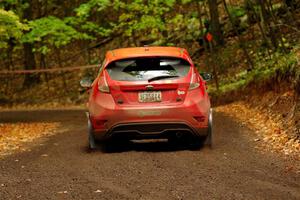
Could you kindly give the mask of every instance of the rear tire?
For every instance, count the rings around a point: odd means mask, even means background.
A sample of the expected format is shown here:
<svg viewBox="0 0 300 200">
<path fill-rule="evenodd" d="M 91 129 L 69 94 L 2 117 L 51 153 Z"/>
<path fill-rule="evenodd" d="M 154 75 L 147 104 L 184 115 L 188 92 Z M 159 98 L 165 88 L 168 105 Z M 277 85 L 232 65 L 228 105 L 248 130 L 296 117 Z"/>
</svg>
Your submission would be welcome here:
<svg viewBox="0 0 300 200">
<path fill-rule="evenodd" d="M 202 147 L 206 146 L 210 148 L 212 148 L 212 137 L 213 133 L 212 129 L 213 125 L 212 109 L 210 109 L 208 117 L 208 125 L 207 132 L 206 136 L 195 136 L 191 138 L 190 145 L 193 150 L 200 149 Z"/>
<path fill-rule="evenodd" d="M 208 121 L 208 131 L 205 142 L 205 145 L 209 147 L 210 148 L 212 148 L 212 143 L 213 127 L 213 112 L 211 108 L 210 111 Z"/>
<path fill-rule="evenodd" d="M 95 137 L 93 131 L 92 123 L 91 122 L 89 118 L 89 115 L 88 118 L 88 146 L 90 150 L 95 150 L 97 147 Z"/>
</svg>

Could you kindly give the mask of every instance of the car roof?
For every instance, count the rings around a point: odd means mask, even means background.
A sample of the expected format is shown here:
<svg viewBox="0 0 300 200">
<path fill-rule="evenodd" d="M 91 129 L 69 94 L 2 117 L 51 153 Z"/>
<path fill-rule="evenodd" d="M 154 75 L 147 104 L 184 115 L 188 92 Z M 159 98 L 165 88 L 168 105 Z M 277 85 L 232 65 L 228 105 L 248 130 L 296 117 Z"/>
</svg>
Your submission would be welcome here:
<svg viewBox="0 0 300 200">
<path fill-rule="evenodd" d="M 122 48 L 109 51 L 106 54 L 106 59 L 107 63 L 109 63 L 113 61 L 123 59 L 137 57 L 147 57 L 158 56 L 171 57 L 175 57 L 182 58 L 189 61 L 191 64 L 192 62 L 188 53 L 186 49 L 177 47 L 149 47 L 145 46 L 145 47 Z"/>
</svg>

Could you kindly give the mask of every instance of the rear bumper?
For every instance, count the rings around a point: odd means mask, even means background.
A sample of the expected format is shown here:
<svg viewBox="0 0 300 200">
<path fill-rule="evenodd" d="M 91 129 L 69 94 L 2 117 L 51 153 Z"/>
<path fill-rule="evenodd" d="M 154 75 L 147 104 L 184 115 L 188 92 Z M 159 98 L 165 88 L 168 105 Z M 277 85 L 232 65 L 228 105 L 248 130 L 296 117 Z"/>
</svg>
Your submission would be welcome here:
<svg viewBox="0 0 300 200">
<path fill-rule="evenodd" d="M 90 120 L 91 120 L 96 137 L 99 136 L 99 138 L 107 137 L 111 137 L 115 135 L 132 135 L 137 137 L 142 136 L 144 137 L 149 136 L 155 137 L 159 135 L 163 137 L 171 132 L 181 131 L 182 132 L 187 132 L 196 135 L 206 135 L 208 126 L 208 118 L 210 110 L 210 103 L 207 94 L 205 96 L 201 96 L 198 90 L 188 91 L 185 101 L 175 105 L 153 104 L 140 104 L 140 106 L 121 106 L 115 103 L 111 95 L 109 94 L 101 94 L 101 99 L 96 98 L 96 101 L 92 101 L 89 105 Z"/>
<path fill-rule="evenodd" d="M 131 139 L 159 138 L 168 138 L 173 135 L 177 133 L 189 135 L 200 136 L 206 136 L 208 132 L 208 128 L 206 127 L 196 128 L 189 125 L 183 122 L 149 122 L 145 123 L 130 123 L 118 124 L 114 126 L 109 129 L 98 129 L 94 130 L 94 134 L 97 139 L 101 140 L 116 137 L 125 137 Z"/>
</svg>

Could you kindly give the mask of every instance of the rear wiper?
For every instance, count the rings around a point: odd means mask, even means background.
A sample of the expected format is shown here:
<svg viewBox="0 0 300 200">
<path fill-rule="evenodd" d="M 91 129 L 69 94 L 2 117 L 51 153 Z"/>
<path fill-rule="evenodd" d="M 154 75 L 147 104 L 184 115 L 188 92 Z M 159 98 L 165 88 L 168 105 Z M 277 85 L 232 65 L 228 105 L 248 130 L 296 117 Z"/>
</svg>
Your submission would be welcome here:
<svg viewBox="0 0 300 200">
<path fill-rule="evenodd" d="M 148 82 L 151 82 L 157 80 L 171 78 L 180 77 L 177 75 L 170 75 L 172 76 L 168 75 L 170 76 L 166 75 L 162 75 L 162 76 L 153 77 L 149 79 L 148 78 Z"/>
</svg>

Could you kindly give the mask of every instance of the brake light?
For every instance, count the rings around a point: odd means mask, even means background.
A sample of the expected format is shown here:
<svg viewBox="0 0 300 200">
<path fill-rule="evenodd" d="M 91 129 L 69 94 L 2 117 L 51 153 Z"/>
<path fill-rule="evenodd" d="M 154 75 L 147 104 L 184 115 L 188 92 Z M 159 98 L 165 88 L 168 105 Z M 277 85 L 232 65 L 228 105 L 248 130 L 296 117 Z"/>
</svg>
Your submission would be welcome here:
<svg viewBox="0 0 300 200">
<path fill-rule="evenodd" d="M 190 84 L 189 89 L 189 90 L 193 90 L 199 87 L 200 85 L 199 81 L 197 77 L 197 74 L 193 72 L 192 75 Z"/>
<path fill-rule="evenodd" d="M 108 85 L 104 74 L 105 73 L 104 71 L 100 77 L 99 76 L 98 85 L 98 90 L 101 92 L 106 93 L 110 93 L 110 90 Z"/>
</svg>

